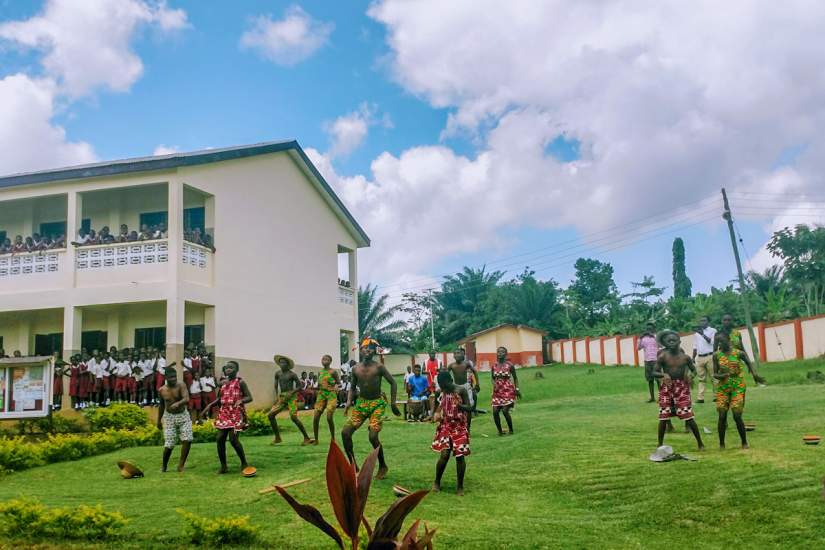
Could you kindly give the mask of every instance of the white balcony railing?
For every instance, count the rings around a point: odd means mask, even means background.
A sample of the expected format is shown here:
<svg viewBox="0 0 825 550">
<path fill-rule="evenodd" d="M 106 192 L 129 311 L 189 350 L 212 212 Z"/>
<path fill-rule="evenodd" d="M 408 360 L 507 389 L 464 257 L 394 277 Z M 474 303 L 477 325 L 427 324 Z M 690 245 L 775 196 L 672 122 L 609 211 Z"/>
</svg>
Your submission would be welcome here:
<svg viewBox="0 0 825 550">
<path fill-rule="evenodd" d="M 159 264 L 168 262 L 168 240 L 154 240 L 149 241 L 86 246 L 77 247 L 75 264 L 78 271 L 124 268 L 129 266 L 149 264 Z"/>
<path fill-rule="evenodd" d="M 182 250 L 182 263 L 204 270 L 208 268 L 212 251 L 206 247 L 189 242 L 184 242 Z"/>
<path fill-rule="evenodd" d="M 60 255 L 64 253 L 65 249 L 38 252 L 10 254 L 0 255 L 0 279 L 5 279 L 24 276 L 59 272 Z"/>
<path fill-rule="evenodd" d="M 350 306 L 354 304 L 354 298 L 355 294 L 352 288 L 339 285 L 338 288 L 338 302 Z"/>
</svg>

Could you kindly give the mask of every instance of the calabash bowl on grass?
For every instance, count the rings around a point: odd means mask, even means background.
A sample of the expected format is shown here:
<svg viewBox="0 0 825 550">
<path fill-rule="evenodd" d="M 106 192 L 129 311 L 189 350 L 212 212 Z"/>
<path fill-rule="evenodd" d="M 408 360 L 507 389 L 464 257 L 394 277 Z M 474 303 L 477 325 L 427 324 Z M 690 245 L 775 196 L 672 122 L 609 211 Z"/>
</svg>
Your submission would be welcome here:
<svg viewBox="0 0 825 550">
<path fill-rule="evenodd" d="M 745 423 L 745 427 L 746 431 L 754 431 L 756 428 L 756 423 L 752 422 L 747 422 L 749 423 Z"/>
<path fill-rule="evenodd" d="M 249 467 L 243 469 L 242 474 L 245 477 L 253 477 L 257 474 L 257 470 L 256 468 L 252 466 L 247 466 Z"/>
<path fill-rule="evenodd" d="M 817 445 L 821 442 L 821 437 L 816 435 L 807 435 L 803 436 L 803 443 L 807 445 Z"/>
</svg>

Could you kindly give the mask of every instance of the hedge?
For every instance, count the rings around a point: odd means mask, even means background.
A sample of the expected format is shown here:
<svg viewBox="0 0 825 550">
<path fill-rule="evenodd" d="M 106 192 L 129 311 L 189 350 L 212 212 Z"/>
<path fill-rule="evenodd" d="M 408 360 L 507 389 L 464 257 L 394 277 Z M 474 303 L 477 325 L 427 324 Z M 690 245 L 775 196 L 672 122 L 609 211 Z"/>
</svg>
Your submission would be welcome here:
<svg viewBox="0 0 825 550">
<path fill-rule="evenodd" d="M 118 533 L 126 524 L 127 520 L 121 513 L 104 511 L 101 505 L 94 506 L 80 505 L 73 508 L 46 508 L 38 500 L 24 498 L 13 500 L 0 504 L 0 534 L 11 538 L 44 539 L 106 540 L 116 537 Z"/>
</svg>

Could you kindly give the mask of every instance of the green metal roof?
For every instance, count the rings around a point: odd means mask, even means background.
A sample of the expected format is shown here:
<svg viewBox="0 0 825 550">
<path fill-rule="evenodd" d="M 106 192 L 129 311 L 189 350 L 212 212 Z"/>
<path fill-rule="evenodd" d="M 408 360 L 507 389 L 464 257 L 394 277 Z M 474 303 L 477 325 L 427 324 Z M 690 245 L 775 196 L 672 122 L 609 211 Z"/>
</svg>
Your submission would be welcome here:
<svg viewBox="0 0 825 550">
<path fill-rule="evenodd" d="M 229 160 L 241 159 L 254 156 L 279 152 L 287 152 L 305 169 L 308 176 L 328 200 L 329 204 L 356 236 L 360 246 L 369 246 L 370 239 L 301 148 L 296 140 L 289 141 L 277 141 L 164 155 L 126 159 L 9 175 L 0 177 L 0 189 L 18 186 L 111 176 L 151 171 L 167 170 Z"/>
</svg>

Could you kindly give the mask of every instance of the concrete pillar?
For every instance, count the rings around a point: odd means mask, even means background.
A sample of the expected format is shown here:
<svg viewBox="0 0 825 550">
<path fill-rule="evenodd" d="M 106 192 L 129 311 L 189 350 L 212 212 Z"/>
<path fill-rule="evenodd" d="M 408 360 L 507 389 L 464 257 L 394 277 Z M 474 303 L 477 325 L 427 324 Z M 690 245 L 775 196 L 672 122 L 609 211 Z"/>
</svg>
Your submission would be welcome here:
<svg viewBox="0 0 825 550">
<path fill-rule="evenodd" d="M 209 306 L 204 309 L 204 343 L 208 350 L 215 352 L 216 346 L 215 310 L 215 306 Z"/>
<path fill-rule="evenodd" d="M 83 315 L 82 308 L 68 305 L 63 310 L 64 315 L 63 322 L 63 360 L 68 361 L 72 355 L 79 353 L 81 348 L 81 344 Z"/>
<path fill-rule="evenodd" d="M 113 346 L 119 349 L 122 347 L 120 332 L 120 311 L 115 310 L 108 313 L 107 318 L 107 347 L 110 348 Z"/>
<path fill-rule="evenodd" d="M 33 354 L 33 347 L 31 327 L 31 320 L 26 314 L 22 315 L 18 324 L 19 328 L 18 333 L 18 341 L 15 347 L 7 350 L 7 354 L 12 355 L 15 350 L 19 350 L 23 356 Z"/>
<path fill-rule="evenodd" d="M 77 248 L 69 243 L 77 239 L 79 230 L 82 222 L 82 213 L 83 195 L 75 191 L 70 191 L 67 198 L 66 235 L 67 250 L 66 251 L 66 261 L 61 265 L 62 277 L 68 287 L 76 287 L 76 256 Z"/>
<path fill-rule="evenodd" d="M 166 350 L 168 363 L 175 362 L 180 366 L 183 358 L 184 338 L 185 308 L 185 301 L 181 299 L 169 299 L 166 303 Z"/>
<path fill-rule="evenodd" d="M 218 247 L 217 240 L 218 235 L 215 230 L 215 196 L 207 196 L 204 201 L 204 221 L 205 231 L 212 236 L 216 248 Z"/>
<path fill-rule="evenodd" d="M 590 342 L 590 337 L 585 337 L 584 341 L 585 349 L 585 363 L 589 364 L 591 363 Z"/>
<path fill-rule="evenodd" d="M 182 257 L 183 235 L 183 185 L 180 181 L 172 180 L 168 182 L 168 224 L 167 228 L 169 245 L 168 280 L 173 289 L 167 297 L 168 300 L 177 294 L 176 290 Z"/>
<path fill-rule="evenodd" d="M 348 252 L 349 267 L 349 280 L 354 294 L 353 298 L 353 311 L 356 341 L 358 340 L 360 333 L 360 327 L 358 327 L 358 284 L 357 261 L 357 250 Z"/>
</svg>

